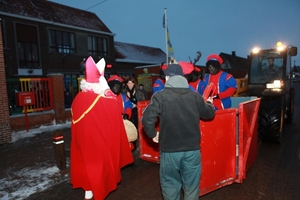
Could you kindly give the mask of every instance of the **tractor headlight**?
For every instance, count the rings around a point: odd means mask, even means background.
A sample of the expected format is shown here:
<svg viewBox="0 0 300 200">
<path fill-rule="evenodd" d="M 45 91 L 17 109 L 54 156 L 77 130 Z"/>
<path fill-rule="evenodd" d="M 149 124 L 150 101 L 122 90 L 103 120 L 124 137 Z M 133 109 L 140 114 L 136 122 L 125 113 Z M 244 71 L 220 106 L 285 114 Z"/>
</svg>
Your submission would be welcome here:
<svg viewBox="0 0 300 200">
<path fill-rule="evenodd" d="M 268 89 L 280 89 L 281 87 L 281 81 L 279 80 L 274 80 L 274 82 L 272 83 L 267 83 L 266 86 Z"/>
</svg>

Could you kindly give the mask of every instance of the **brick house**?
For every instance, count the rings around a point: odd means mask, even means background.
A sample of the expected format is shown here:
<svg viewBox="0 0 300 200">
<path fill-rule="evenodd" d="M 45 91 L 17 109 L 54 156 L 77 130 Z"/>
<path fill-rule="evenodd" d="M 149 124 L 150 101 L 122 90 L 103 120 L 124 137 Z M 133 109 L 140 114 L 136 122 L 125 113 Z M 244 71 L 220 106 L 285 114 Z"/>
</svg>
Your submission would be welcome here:
<svg viewBox="0 0 300 200">
<path fill-rule="evenodd" d="M 49 1 L 39 0 L 0 0 L 0 17 L 2 21 L 3 43 L 4 49 L 5 69 L 7 78 L 19 76 L 45 76 L 50 73 L 62 73 L 66 77 L 78 77 L 82 72 L 80 68 L 80 64 L 83 59 L 90 55 L 97 61 L 103 57 L 110 68 L 105 69 L 107 74 L 117 71 L 121 74 L 133 74 L 135 66 L 153 64 L 159 62 L 166 55 L 161 49 L 119 42 L 114 42 L 114 34 L 109 29 L 94 13 L 74 8 Z"/>
<path fill-rule="evenodd" d="M 67 77 L 78 76 L 80 73 L 80 62 L 90 54 L 96 60 L 103 56 L 107 63 L 113 65 L 115 64 L 114 41 L 114 35 L 104 23 L 93 13 L 81 10 L 44 0 L 26 0 L 22 1 L 16 0 L 0 0 L 0 16 L 2 23 L 2 29 L 4 53 L 6 77 L 25 76 L 44 76 L 50 73 L 62 73 Z"/>
<path fill-rule="evenodd" d="M 97 61 L 103 57 L 110 68 L 105 69 L 107 74 L 117 71 L 122 75 L 133 74 L 135 66 L 161 62 L 160 58 L 165 56 L 164 52 L 157 48 L 149 47 L 118 42 L 114 43 L 114 38 L 115 34 L 111 32 L 107 26 L 93 13 L 52 2 L 43 0 L 0 0 L 0 69 L 1 73 L 0 82 L 2 87 L 0 87 L 0 101 L 4 109 L 0 114 L 1 118 L 0 127 L 0 144 L 10 142 L 11 138 L 11 131 L 25 129 L 24 116 L 9 116 L 6 83 L 7 78 L 33 77 L 50 77 L 53 84 L 53 110 L 48 112 L 32 113 L 29 117 L 29 128 L 56 123 L 64 123 L 70 119 L 70 111 L 65 109 L 63 101 L 64 97 L 64 80 L 67 78 L 77 79 L 82 73 L 80 65 L 83 59 L 90 55 Z M 145 56 L 141 57 L 142 54 L 151 54 L 151 56 Z"/>
</svg>

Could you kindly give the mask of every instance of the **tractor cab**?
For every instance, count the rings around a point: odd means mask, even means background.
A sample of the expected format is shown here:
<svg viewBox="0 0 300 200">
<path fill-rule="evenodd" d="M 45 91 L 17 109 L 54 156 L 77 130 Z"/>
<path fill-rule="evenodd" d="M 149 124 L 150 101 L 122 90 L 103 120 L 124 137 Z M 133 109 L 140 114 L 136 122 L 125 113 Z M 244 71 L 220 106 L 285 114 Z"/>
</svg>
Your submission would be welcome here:
<svg viewBox="0 0 300 200">
<path fill-rule="evenodd" d="M 281 44 L 278 48 L 274 49 L 261 50 L 257 49 L 253 50 L 250 57 L 250 63 L 251 63 L 248 80 L 248 95 L 261 96 L 262 93 L 266 88 L 273 87 L 285 88 L 290 87 L 290 81 L 292 76 L 291 71 L 292 71 L 291 62 L 291 56 L 297 55 L 297 47 L 284 47 L 283 48 Z M 279 83 L 279 86 L 274 85 L 274 83 Z"/>
</svg>

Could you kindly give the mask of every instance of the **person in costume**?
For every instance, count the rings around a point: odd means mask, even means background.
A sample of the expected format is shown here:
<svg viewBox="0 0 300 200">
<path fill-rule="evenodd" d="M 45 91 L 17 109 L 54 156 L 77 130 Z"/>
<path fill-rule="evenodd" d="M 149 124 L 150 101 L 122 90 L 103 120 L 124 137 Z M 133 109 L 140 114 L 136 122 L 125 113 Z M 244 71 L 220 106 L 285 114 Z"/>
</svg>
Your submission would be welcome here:
<svg viewBox="0 0 300 200">
<path fill-rule="evenodd" d="M 162 64 L 160 67 L 159 73 L 159 77 L 154 81 L 152 88 L 152 94 L 156 93 L 158 91 L 162 90 L 164 88 L 165 80 L 165 75 L 162 69 L 163 67 L 167 66 L 166 64 Z"/>
<path fill-rule="evenodd" d="M 196 77 L 195 69 L 194 65 L 190 62 L 180 61 L 178 63 L 182 68 L 184 77 L 186 78 L 189 84 L 189 88 L 193 91 L 197 91 L 196 90 L 192 83 L 198 80 L 199 79 L 197 75 Z"/>
<path fill-rule="evenodd" d="M 200 70 L 202 69 L 198 66 L 196 66 L 196 64 L 199 60 L 201 58 L 202 54 L 200 51 L 197 51 L 197 56 L 198 57 L 194 58 L 193 65 L 194 68 L 193 68 L 192 72 L 187 75 L 186 76 L 186 77 L 188 81 L 190 86 L 196 91 L 198 91 L 198 86 L 203 79 L 204 77 L 204 70 Z M 192 63 L 191 59 L 190 62 L 191 63 Z"/>
<path fill-rule="evenodd" d="M 198 92 L 203 95 L 204 91 L 208 84 L 213 83 L 216 88 L 215 92 L 212 94 L 213 100 L 214 98 L 213 103 L 217 110 L 221 110 L 232 107 L 231 106 L 231 96 L 236 92 L 237 88 L 237 83 L 234 77 L 230 74 L 221 70 L 221 66 L 223 62 L 222 58 L 218 55 L 216 54 L 212 54 L 207 57 L 206 67 L 207 67 L 210 73 L 205 75 L 205 79 L 202 81 L 200 81 L 198 88 Z"/>
<path fill-rule="evenodd" d="M 80 83 L 81 92 L 77 94 L 71 106 L 72 119 L 71 130 L 72 135 L 70 156 L 71 182 L 73 188 L 82 188 L 85 192 L 85 199 L 104 200 L 109 193 L 117 188 L 117 184 L 121 181 L 121 168 L 133 162 L 134 160 L 129 145 L 122 118 L 120 114 L 117 100 L 115 95 L 110 89 L 104 77 L 105 60 L 103 58 L 96 64 L 91 56 L 86 60 L 85 73 L 85 78 Z"/>
<path fill-rule="evenodd" d="M 199 67 L 195 66 L 194 65 L 194 69 L 190 74 L 186 75 L 187 80 L 189 81 L 189 85 L 196 91 L 198 91 L 198 87 L 200 83 L 202 80 L 201 73 L 201 69 Z"/>
<path fill-rule="evenodd" d="M 123 87 L 123 79 L 117 75 L 112 75 L 108 80 L 108 84 L 111 90 L 116 96 L 119 106 L 119 110 L 121 114 L 122 117 L 123 115 L 123 119 L 130 119 L 132 115 L 133 104 L 130 100 L 126 95 L 127 94 L 122 93 Z"/>
</svg>

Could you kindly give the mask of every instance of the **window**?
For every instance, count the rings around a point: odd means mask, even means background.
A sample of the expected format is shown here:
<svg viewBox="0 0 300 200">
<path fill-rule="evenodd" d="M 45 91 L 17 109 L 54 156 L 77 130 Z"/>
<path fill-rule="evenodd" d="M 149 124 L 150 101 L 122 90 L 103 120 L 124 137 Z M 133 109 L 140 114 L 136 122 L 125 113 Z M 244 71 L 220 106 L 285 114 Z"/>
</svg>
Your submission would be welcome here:
<svg viewBox="0 0 300 200">
<path fill-rule="evenodd" d="M 74 54 L 75 52 L 75 37 L 74 33 L 67 32 L 55 30 L 50 29 L 49 31 L 50 39 L 50 52 L 62 53 L 67 54 Z"/>
<path fill-rule="evenodd" d="M 17 36 L 18 60 L 19 58 L 19 68 L 28 69 L 37 69 L 41 68 L 39 64 L 38 43 L 37 28 L 34 26 L 27 25 L 23 24 L 16 24 Z"/>
<path fill-rule="evenodd" d="M 37 44 L 34 43 L 18 42 L 18 47 L 19 63 L 19 67 L 21 68 L 25 68 L 36 69 L 40 68 L 39 65 L 39 60 L 37 48 Z"/>
<path fill-rule="evenodd" d="M 107 38 L 97 37 L 92 36 L 88 36 L 88 51 L 90 55 L 97 55 L 104 56 L 108 56 L 108 47 Z"/>
</svg>

